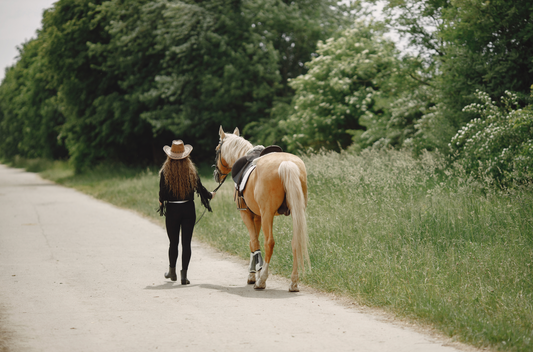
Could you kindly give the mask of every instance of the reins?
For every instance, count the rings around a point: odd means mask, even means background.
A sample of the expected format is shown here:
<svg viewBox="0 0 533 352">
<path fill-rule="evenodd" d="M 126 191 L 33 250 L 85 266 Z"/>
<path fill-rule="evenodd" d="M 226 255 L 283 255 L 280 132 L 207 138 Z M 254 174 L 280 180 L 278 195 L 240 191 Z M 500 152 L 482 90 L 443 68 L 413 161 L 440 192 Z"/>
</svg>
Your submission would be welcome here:
<svg viewBox="0 0 533 352">
<path fill-rule="evenodd" d="M 225 177 L 222 182 L 219 183 L 218 187 L 214 188 L 216 189 L 211 192 L 217 192 L 218 190 L 222 185 L 226 179 Z M 197 225 L 204 215 L 207 209 L 206 207 L 203 212 L 199 219 L 195 222 L 195 226 Z"/>
<path fill-rule="evenodd" d="M 223 174 L 219 168 L 218 165 L 218 157 L 219 159 L 221 153 L 221 149 L 223 141 L 222 140 L 219 142 L 219 146 L 216 151 L 215 162 L 216 163 L 212 166 L 216 168 L 215 169 L 214 173 L 219 175 L 226 176 L 212 192 L 217 192 L 223 184 L 227 178 L 227 175 L 230 173 L 226 174 Z M 202 214 L 198 220 L 196 221 L 195 226 L 203 217 L 207 209 L 204 209 L 203 213 Z"/>
<path fill-rule="evenodd" d="M 220 187 L 222 186 L 225 181 L 227 177 L 225 177 L 222 181 L 223 182 L 219 183 L 218 187 L 214 188 L 216 189 L 211 192 L 217 192 Z M 227 174 L 225 175 L 227 176 Z"/>
</svg>

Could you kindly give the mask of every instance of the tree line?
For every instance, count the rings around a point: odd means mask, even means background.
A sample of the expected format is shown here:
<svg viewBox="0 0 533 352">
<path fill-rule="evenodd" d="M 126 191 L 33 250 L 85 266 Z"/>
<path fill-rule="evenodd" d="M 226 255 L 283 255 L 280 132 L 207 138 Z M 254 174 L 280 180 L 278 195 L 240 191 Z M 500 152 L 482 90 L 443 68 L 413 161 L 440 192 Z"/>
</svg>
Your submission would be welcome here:
<svg viewBox="0 0 533 352">
<path fill-rule="evenodd" d="M 530 179 L 533 153 L 530 97 L 533 80 L 533 4 L 527 0 L 508 1 L 426 0 L 385 1 L 386 21 L 368 20 L 366 7 L 372 0 L 347 3 L 330 0 L 60 0 L 43 13 L 42 26 L 35 38 L 21 45 L 19 59 L 7 72 L 0 86 L 0 155 L 5 159 L 23 157 L 68 158 L 78 171 L 105 160 L 119 160 L 129 163 L 149 163 L 159 158 L 161 146 L 178 137 L 194 145 L 198 160 L 211 159 L 218 126 L 239 127 L 252 143 L 280 145 L 291 152 L 309 149 L 411 148 L 416 154 L 423 150 L 440 150 L 472 172 L 490 173 L 501 179 L 519 173 L 522 179 Z M 410 52 L 401 52 L 385 34 L 392 28 L 409 40 Z M 475 130 L 479 139 L 460 138 Z M 488 146 L 480 135 L 493 140 Z"/>
</svg>

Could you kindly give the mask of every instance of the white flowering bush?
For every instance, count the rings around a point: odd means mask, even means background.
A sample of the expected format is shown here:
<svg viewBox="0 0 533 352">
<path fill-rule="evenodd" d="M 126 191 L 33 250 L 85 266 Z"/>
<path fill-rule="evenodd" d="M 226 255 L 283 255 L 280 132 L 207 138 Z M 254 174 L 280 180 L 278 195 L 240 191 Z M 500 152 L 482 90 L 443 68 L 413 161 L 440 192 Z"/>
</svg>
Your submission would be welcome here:
<svg viewBox="0 0 533 352">
<path fill-rule="evenodd" d="M 396 50 L 393 43 L 382 36 L 382 29 L 376 24 L 357 23 L 354 27 L 347 30 L 338 38 L 331 38 L 324 42 L 319 42 L 317 50 L 318 56 L 306 64 L 309 72 L 290 81 L 290 85 L 295 91 L 293 102 L 293 113 L 285 120 L 280 122 L 280 126 L 286 133 L 284 140 L 290 151 L 307 147 L 332 149 L 345 148 L 352 143 L 352 135 L 361 133 L 377 121 L 374 117 L 380 114 L 388 104 L 384 103 L 381 91 L 397 68 Z"/>
<path fill-rule="evenodd" d="M 474 119 L 458 131 L 449 144 L 455 158 L 467 171 L 482 177 L 489 176 L 497 180 L 503 185 L 533 181 L 533 111 L 531 105 L 523 109 L 518 108 L 518 96 L 507 90 L 501 100 L 501 106 L 496 105 L 487 93 L 478 90 L 476 93 L 481 102 L 466 106 L 463 111 L 476 113 L 479 117 Z"/>
</svg>

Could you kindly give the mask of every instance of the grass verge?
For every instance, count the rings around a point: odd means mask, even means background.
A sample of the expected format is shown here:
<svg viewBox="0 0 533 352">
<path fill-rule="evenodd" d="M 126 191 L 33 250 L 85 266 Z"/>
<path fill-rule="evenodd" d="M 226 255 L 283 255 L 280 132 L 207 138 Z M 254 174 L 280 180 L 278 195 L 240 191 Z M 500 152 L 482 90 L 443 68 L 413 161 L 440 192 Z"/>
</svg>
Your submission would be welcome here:
<svg viewBox="0 0 533 352">
<path fill-rule="evenodd" d="M 427 154 L 416 160 L 404 152 L 390 151 L 386 152 L 365 152 L 360 155 L 329 153 L 321 153 L 304 157 L 308 172 L 309 203 L 307 212 L 312 270 L 301 278 L 304 283 L 322 290 L 351 297 L 361 304 L 385 309 L 399 316 L 430 324 L 448 336 L 475 346 L 508 351 L 531 351 L 533 347 L 533 288 L 531 267 L 533 260 L 533 192 L 532 186 L 499 192 L 490 186 L 468 178 L 458 170 L 450 171 L 437 155 Z M 146 216 L 163 221 L 156 213 L 158 185 L 157 169 L 129 168 L 115 165 L 101 166 L 76 177 L 65 164 L 56 162 L 45 165 L 40 172 L 43 177 L 122 207 L 133 209 Z M 220 190 L 212 204 L 214 212 L 206 214 L 196 228 L 195 236 L 219 249 L 245 258 L 249 256 L 247 231 L 233 203 L 232 183 L 228 182 Z M 274 226 L 276 246 L 270 269 L 275 273 L 289 277 L 292 266 L 290 245 L 292 230 L 290 218 L 276 217 Z M 216 186 L 208 170 L 202 169 L 202 180 L 209 190 Z M 197 208 L 199 217 L 204 210 Z"/>
</svg>

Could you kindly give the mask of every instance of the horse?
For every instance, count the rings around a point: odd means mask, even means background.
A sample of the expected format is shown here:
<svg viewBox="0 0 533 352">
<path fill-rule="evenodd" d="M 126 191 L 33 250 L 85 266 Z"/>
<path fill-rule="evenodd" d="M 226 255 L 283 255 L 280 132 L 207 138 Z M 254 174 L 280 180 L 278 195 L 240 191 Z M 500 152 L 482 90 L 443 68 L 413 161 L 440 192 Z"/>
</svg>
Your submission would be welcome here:
<svg viewBox="0 0 533 352">
<path fill-rule="evenodd" d="M 282 214 L 277 211 L 284 205 L 289 209 L 293 224 L 292 252 L 293 256 L 293 267 L 289 292 L 298 292 L 299 270 L 305 271 L 306 261 L 310 269 L 310 260 L 308 252 L 308 238 L 305 211 L 307 204 L 307 175 L 304 162 L 295 155 L 283 152 L 277 152 L 264 155 L 254 161 L 256 167 L 250 175 L 242 195 L 246 208 L 240 207 L 240 215 L 248 230 L 250 239 L 249 246 L 251 251 L 248 284 L 254 284 L 254 289 L 265 289 L 269 273 L 269 266 L 273 253 L 275 242 L 273 234 L 273 225 L 274 217 Z M 233 134 L 224 132 L 220 125 L 219 134 L 220 140 L 216 150 L 214 178 L 220 184 L 225 180 L 237 160 L 245 155 L 255 147 L 251 143 L 239 135 L 239 128 L 234 129 Z M 259 234 L 263 228 L 265 257 L 263 262 L 260 248 Z M 235 198 L 239 209 L 239 200 L 236 193 Z"/>
</svg>

